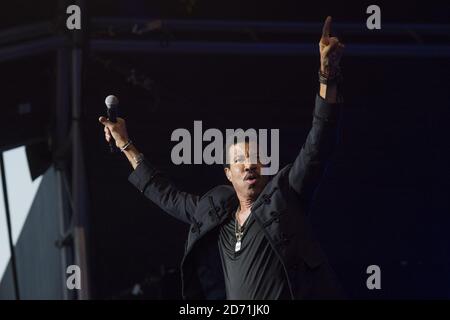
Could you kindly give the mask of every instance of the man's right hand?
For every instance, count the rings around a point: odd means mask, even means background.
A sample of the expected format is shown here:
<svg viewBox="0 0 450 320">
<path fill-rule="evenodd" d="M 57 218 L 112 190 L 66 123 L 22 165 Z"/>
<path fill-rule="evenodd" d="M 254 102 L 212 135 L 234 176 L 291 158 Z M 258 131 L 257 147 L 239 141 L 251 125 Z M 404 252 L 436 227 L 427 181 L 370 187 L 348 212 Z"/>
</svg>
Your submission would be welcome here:
<svg viewBox="0 0 450 320">
<path fill-rule="evenodd" d="M 117 117 L 117 123 L 110 122 L 106 117 L 102 116 L 99 118 L 99 122 L 104 125 L 105 140 L 109 143 L 112 137 L 113 138 L 117 147 L 120 148 L 124 146 L 129 140 L 125 122 L 124 118 Z"/>
</svg>

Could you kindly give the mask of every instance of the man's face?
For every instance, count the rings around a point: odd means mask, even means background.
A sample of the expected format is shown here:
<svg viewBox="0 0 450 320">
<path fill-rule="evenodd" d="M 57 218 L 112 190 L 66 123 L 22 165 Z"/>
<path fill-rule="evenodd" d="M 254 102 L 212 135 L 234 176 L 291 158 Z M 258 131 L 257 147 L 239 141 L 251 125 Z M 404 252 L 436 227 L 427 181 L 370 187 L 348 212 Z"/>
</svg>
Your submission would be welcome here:
<svg viewBox="0 0 450 320">
<path fill-rule="evenodd" d="M 237 194 L 242 197 L 255 200 L 261 192 L 267 183 L 269 177 L 265 176 L 261 176 L 261 169 L 263 166 L 259 161 L 257 155 L 258 151 L 256 142 L 241 142 L 231 145 L 229 148 L 229 168 L 225 168 L 225 173 L 228 179 L 232 184 Z M 252 160 L 257 163 L 251 163 Z"/>
</svg>

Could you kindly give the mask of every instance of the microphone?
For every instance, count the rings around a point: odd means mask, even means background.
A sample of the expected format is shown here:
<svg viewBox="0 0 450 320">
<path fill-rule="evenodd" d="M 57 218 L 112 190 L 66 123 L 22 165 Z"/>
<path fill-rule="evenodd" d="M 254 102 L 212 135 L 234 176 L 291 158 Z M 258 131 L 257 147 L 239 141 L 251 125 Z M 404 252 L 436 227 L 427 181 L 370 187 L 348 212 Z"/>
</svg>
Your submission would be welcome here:
<svg viewBox="0 0 450 320">
<path fill-rule="evenodd" d="M 114 123 L 118 122 L 117 121 L 117 118 L 119 101 L 117 97 L 113 95 L 110 95 L 106 97 L 105 102 L 107 109 L 107 116 L 109 120 L 110 121 Z M 112 153 L 118 152 L 118 148 L 116 146 L 113 138 L 109 141 L 110 151 Z"/>
</svg>

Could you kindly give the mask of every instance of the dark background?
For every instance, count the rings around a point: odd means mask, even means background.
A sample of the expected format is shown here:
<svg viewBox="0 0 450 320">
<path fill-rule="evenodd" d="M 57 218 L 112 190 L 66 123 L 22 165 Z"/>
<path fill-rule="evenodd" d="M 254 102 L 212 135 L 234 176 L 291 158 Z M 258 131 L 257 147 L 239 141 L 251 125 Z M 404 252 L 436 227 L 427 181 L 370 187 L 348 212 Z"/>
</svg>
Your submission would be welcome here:
<svg viewBox="0 0 450 320">
<path fill-rule="evenodd" d="M 318 56 L 285 56 L 185 54 L 103 54 L 87 55 L 84 79 L 83 112 L 82 120 L 90 201 L 89 251 L 93 297 L 103 299 L 126 297 L 125 291 L 136 283 L 147 281 L 145 298 L 179 298 L 178 270 L 188 226 L 166 215 L 141 195 L 127 180 L 131 168 L 123 155 L 111 156 L 103 139 L 103 128 L 97 123 L 98 116 L 105 114 L 104 97 L 115 93 L 120 99 L 122 116 L 126 118 L 130 136 L 136 145 L 153 163 L 166 172 L 182 190 L 200 194 L 218 184 L 226 183 L 221 166 L 191 165 L 174 166 L 170 160 L 171 134 L 176 128 L 186 128 L 193 132 L 193 120 L 202 120 L 204 128 L 280 128 L 281 166 L 294 160 L 309 130 L 317 83 Z M 345 99 L 340 146 L 319 189 L 311 214 L 314 226 L 334 268 L 351 298 L 450 298 L 449 251 L 450 202 L 448 125 L 450 118 L 449 57 L 374 56 L 344 56 L 342 62 L 345 78 L 344 93 Z M 105 1 L 88 1 L 90 16 L 143 17 L 183 19 L 287 21 L 320 22 L 328 15 L 332 15 L 335 22 L 365 24 L 367 6 L 373 3 L 274 1 Z M 29 123 L 36 131 L 49 130 L 54 126 L 52 91 L 55 80 L 53 55 L 48 54 L 15 63 L 2 63 L 1 85 L 6 106 L 31 99 L 41 106 Z M 409 1 L 402 3 L 380 4 L 383 23 L 420 23 L 430 25 L 449 24 L 450 4 Z M 0 5 L 8 14 L 1 19 L 0 27 L 8 27 L 52 18 L 57 14 L 56 1 L 36 2 L 16 1 Z M 415 43 L 407 36 L 395 38 L 367 30 L 366 34 L 349 36 L 338 34 L 344 43 Z M 151 90 L 143 90 L 131 84 L 119 70 L 134 69 L 151 80 Z M 382 290 L 368 290 L 366 268 L 371 264 L 380 265 Z M 422 39 L 422 44 L 450 44 L 450 34 Z M 320 30 L 308 41 L 319 42 Z"/>
</svg>

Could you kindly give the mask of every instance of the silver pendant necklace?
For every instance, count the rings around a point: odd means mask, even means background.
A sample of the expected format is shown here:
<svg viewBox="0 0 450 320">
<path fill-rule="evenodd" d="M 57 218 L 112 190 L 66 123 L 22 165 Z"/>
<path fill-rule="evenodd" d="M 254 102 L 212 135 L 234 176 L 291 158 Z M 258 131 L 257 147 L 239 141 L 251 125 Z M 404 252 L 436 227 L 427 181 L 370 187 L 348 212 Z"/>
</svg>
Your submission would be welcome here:
<svg viewBox="0 0 450 320">
<path fill-rule="evenodd" d="M 235 217 L 235 233 L 236 237 L 235 252 L 237 252 L 241 250 L 242 238 L 243 238 L 245 226 L 250 217 L 251 212 L 242 226 L 239 226 L 238 218 L 237 218 L 239 210 L 239 208 L 236 212 Z"/>
<path fill-rule="evenodd" d="M 239 227 L 235 227 L 236 240 L 235 251 L 236 252 L 240 251 L 241 247 L 241 242 L 243 235 L 243 229 L 240 228 L 242 227 L 237 226 Z M 237 218 L 235 224 L 236 225 L 238 225 Z"/>
</svg>

